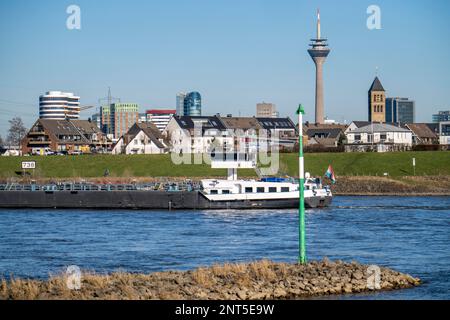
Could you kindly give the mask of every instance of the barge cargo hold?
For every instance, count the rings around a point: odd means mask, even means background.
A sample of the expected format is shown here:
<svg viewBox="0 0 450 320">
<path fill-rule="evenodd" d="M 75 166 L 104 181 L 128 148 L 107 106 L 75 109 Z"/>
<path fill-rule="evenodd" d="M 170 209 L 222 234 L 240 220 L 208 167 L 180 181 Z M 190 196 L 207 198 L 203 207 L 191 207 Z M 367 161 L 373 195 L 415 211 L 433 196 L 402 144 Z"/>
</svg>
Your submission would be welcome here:
<svg viewBox="0 0 450 320">
<path fill-rule="evenodd" d="M 180 186 L 175 184 L 168 184 L 164 186 L 146 185 L 142 186 L 130 185 L 59 184 L 41 186 L 37 185 L 0 185 L 0 208 L 46 208 L 67 209 L 71 208 L 80 209 L 143 209 L 176 210 L 239 209 L 284 209 L 295 208 L 299 206 L 298 191 L 298 185 L 290 182 L 273 182 L 246 180 L 233 181 L 219 180 L 203 180 L 201 185 L 184 184 Z M 308 186 L 305 192 L 305 207 L 310 208 L 326 207 L 331 204 L 332 196 L 329 190 L 313 189 Z"/>
</svg>

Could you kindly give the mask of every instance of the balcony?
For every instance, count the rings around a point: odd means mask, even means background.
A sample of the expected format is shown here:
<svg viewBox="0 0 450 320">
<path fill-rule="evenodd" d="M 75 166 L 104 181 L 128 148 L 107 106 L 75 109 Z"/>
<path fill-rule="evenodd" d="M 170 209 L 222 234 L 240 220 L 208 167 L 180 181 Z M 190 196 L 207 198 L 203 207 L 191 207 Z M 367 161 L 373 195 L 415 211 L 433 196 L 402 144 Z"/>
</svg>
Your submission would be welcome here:
<svg viewBox="0 0 450 320">
<path fill-rule="evenodd" d="M 31 140 L 29 142 L 28 140 L 28 145 L 34 145 L 32 146 L 39 145 L 50 145 L 51 142 L 49 141 L 32 140 Z"/>
</svg>

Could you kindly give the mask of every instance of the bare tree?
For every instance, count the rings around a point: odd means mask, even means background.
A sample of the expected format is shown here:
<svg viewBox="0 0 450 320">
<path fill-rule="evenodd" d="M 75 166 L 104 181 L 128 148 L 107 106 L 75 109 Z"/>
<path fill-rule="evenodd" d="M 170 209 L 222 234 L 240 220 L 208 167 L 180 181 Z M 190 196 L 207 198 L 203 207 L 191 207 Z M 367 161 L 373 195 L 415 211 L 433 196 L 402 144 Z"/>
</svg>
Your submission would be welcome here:
<svg viewBox="0 0 450 320">
<path fill-rule="evenodd" d="M 8 136 L 7 139 L 9 146 L 19 146 L 22 139 L 26 134 L 26 129 L 22 120 L 20 117 L 14 117 L 13 119 L 9 120 L 10 128 L 8 132 Z"/>
<path fill-rule="evenodd" d="M 0 146 L 3 146 L 3 142 L 4 143 L 2 138 L 0 134 Z"/>
</svg>

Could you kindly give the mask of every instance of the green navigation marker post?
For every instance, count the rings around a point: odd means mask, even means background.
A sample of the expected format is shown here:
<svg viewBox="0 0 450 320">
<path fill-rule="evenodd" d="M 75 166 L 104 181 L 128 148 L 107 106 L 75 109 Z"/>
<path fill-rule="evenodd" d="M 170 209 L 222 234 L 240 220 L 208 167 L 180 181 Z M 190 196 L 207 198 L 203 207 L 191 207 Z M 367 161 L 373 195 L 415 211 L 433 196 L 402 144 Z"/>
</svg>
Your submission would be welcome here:
<svg viewBox="0 0 450 320">
<path fill-rule="evenodd" d="M 304 182 L 305 178 L 304 169 L 303 143 L 303 116 L 305 112 L 303 106 L 300 104 L 297 111 L 299 123 L 299 194 L 300 192 L 299 199 L 299 264 L 306 264 L 307 261 L 306 256 L 306 241 L 305 218 L 304 191 Z"/>
</svg>

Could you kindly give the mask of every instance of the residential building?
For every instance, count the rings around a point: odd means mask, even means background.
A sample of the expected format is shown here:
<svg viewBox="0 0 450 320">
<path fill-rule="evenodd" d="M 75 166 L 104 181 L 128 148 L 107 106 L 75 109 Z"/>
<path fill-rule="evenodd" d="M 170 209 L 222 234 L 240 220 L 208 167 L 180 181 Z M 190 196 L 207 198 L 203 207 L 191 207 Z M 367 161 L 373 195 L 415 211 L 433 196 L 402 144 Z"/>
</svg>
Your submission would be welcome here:
<svg viewBox="0 0 450 320">
<path fill-rule="evenodd" d="M 95 124 L 91 121 L 85 120 L 62 120 L 38 119 L 21 142 L 21 149 L 24 154 L 33 154 L 42 155 L 49 151 L 56 152 L 81 152 L 85 153 L 96 152 L 105 152 L 111 147 L 111 143 Z"/>
<path fill-rule="evenodd" d="M 177 94 L 176 99 L 176 114 L 179 116 L 184 116 L 184 105 L 187 94 L 183 92 L 181 92 Z"/>
<path fill-rule="evenodd" d="M 231 130 L 234 134 L 234 140 L 233 144 L 235 152 L 248 153 L 254 153 L 258 151 L 259 139 L 258 135 L 262 127 L 258 121 L 255 117 L 232 117 L 231 115 L 226 117 L 221 117 L 220 119 L 227 129 Z"/>
<path fill-rule="evenodd" d="M 179 153 L 191 153 L 195 154 L 202 153 L 209 153 L 215 150 L 218 150 L 226 152 L 234 145 L 234 139 L 221 120 L 218 116 L 200 116 L 196 117 L 186 116 L 177 116 L 172 117 L 162 134 L 170 141 L 172 151 Z"/>
<path fill-rule="evenodd" d="M 344 132 L 346 135 L 350 132 L 355 130 L 356 129 L 364 127 L 372 124 L 372 122 L 368 121 L 353 121 L 345 128 Z M 405 123 L 383 123 L 390 125 L 403 128 L 405 129 Z M 373 122 L 374 124 L 378 123 L 379 124 L 384 124 L 381 122 Z"/>
<path fill-rule="evenodd" d="M 272 103 L 268 103 L 262 102 L 263 103 L 258 103 L 256 109 L 256 117 L 265 118 L 277 118 L 279 117 L 279 113 L 276 110 L 276 105 Z"/>
<path fill-rule="evenodd" d="M 432 122 L 435 123 L 450 121 L 450 111 L 439 111 L 438 113 L 433 115 L 432 118 Z"/>
<path fill-rule="evenodd" d="M 62 120 L 66 119 L 75 120 L 79 119 L 80 111 L 80 97 L 76 96 L 72 93 L 59 91 L 50 91 L 39 97 L 39 118 L 41 119 Z"/>
<path fill-rule="evenodd" d="M 368 92 L 368 122 L 386 122 L 386 98 L 385 91 L 378 77 L 376 77 L 371 86 Z"/>
<path fill-rule="evenodd" d="M 401 127 L 388 124 L 378 123 L 372 123 L 368 125 L 351 131 L 346 134 L 347 142 L 345 146 L 346 151 L 376 151 L 380 152 L 391 151 L 401 151 L 410 149 L 413 143 L 412 134 L 410 130 Z"/>
<path fill-rule="evenodd" d="M 385 122 L 390 123 L 415 123 L 415 101 L 410 100 L 407 98 L 400 98 L 386 98 L 386 115 Z"/>
<path fill-rule="evenodd" d="M 320 146 L 324 148 L 334 148 L 339 146 L 339 145 L 345 137 L 344 130 L 341 128 L 335 127 L 337 128 L 329 127 L 330 128 L 322 127 L 324 128 L 308 129 L 306 130 L 306 134 L 308 138 L 308 142 L 307 145 L 310 146 L 315 145 Z"/>
<path fill-rule="evenodd" d="M 134 124 L 139 122 L 139 105 L 132 103 L 114 103 L 108 106 L 102 106 L 101 108 L 102 130 L 104 133 L 110 136 L 114 139 L 118 139 L 122 136 L 128 132 L 128 131 Z"/>
<path fill-rule="evenodd" d="M 411 131 L 413 135 L 412 137 L 414 146 L 415 145 L 422 145 L 439 144 L 439 136 L 425 123 L 409 123 L 411 124 L 406 124 L 405 127 Z"/>
<path fill-rule="evenodd" d="M 146 120 L 147 122 L 151 122 L 161 131 L 159 132 L 163 132 L 172 117 L 176 114 L 176 110 L 170 109 L 153 109 L 151 110 L 147 110 L 146 115 Z"/>
<path fill-rule="evenodd" d="M 114 146 L 112 152 L 114 154 L 160 154 L 168 152 L 168 142 L 164 140 L 163 136 L 157 127 L 152 123 L 135 123 L 126 134 L 122 136 Z"/>
<path fill-rule="evenodd" d="M 450 145 L 450 121 L 439 122 L 439 132 L 440 144 L 443 145 Z"/>
<path fill-rule="evenodd" d="M 298 139 L 298 129 L 289 117 L 285 118 L 256 118 L 258 121 L 262 129 L 266 130 L 268 136 L 267 145 L 268 148 L 274 143 L 278 142 L 280 149 L 293 149 Z M 259 149 L 262 150 L 263 146 L 260 141 Z M 272 137 L 277 137 L 278 141 L 277 141 Z"/>
</svg>

